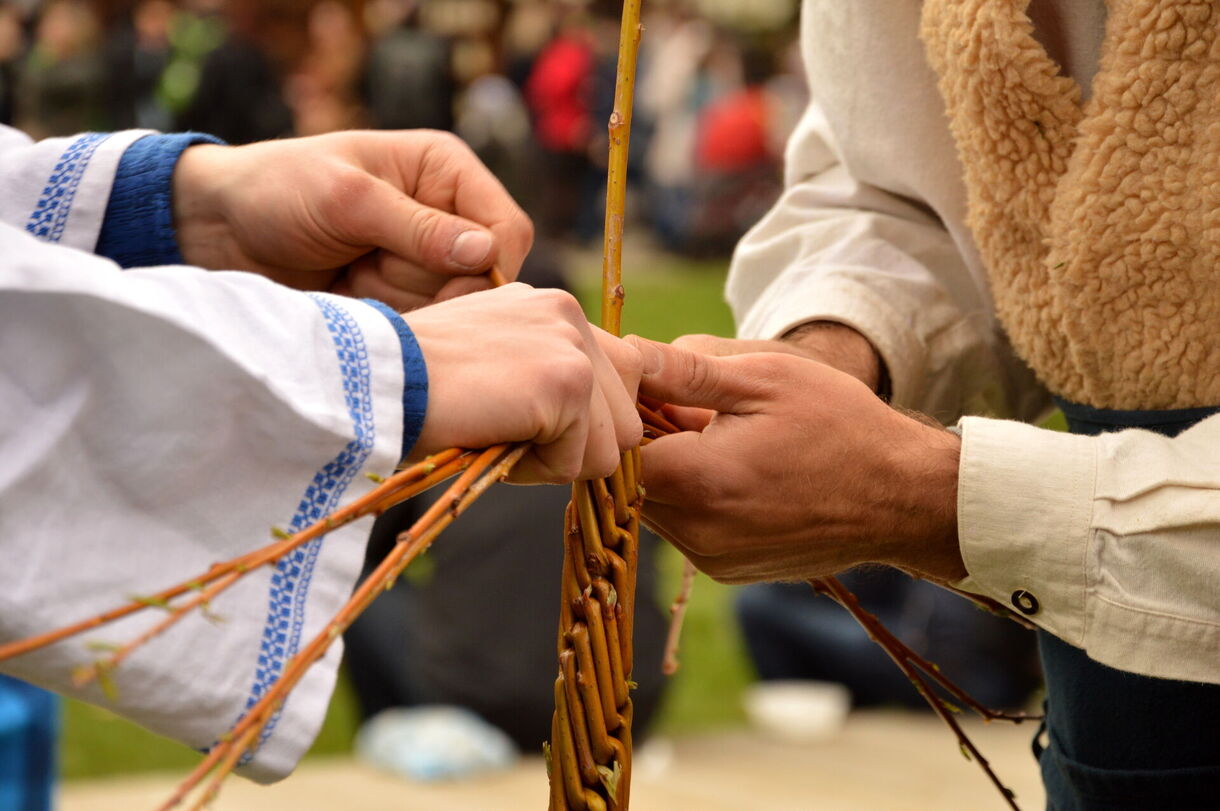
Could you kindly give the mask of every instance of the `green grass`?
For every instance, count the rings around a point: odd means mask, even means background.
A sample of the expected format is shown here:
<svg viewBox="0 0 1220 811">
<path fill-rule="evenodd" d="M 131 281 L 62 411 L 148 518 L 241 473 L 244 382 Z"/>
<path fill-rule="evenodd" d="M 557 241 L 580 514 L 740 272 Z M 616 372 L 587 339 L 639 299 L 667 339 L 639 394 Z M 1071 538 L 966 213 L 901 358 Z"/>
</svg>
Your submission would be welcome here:
<svg viewBox="0 0 1220 811">
<path fill-rule="evenodd" d="M 738 696 L 751 677 L 742 642 L 731 614 L 731 589 L 700 576 L 689 605 L 681 649 L 682 668 L 673 680 L 666 705 L 657 721 L 659 731 L 671 734 L 738 722 L 742 718 Z M 732 319 L 722 297 L 725 263 L 632 254 L 624 281 L 627 292 L 623 330 L 664 342 L 691 331 L 731 336 Z M 74 701 L 66 701 L 60 753 L 62 775 L 68 779 L 162 770 L 184 770 L 197 762 L 200 756 L 188 748 L 143 730 L 105 710 Z M 326 721 L 310 755 L 342 753 L 349 750 L 358 716 L 350 684 L 341 678 Z M 595 320 L 599 309 L 600 256 L 584 252 L 572 258 L 574 284 L 577 295 Z M 663 570 L 661 598 L 668 601 L 677 592 L 682 559 L 668 547 L 660 562 Z"/>
</svg>

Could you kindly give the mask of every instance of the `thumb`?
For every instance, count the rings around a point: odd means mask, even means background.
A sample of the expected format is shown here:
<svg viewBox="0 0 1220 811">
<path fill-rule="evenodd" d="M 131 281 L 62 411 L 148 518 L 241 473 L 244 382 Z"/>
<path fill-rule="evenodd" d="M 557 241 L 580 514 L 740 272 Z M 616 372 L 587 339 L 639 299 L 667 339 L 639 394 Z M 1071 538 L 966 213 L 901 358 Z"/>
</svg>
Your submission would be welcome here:
<svg viewBox="0 0 1220 811">
<path fill-rule="evenodd" d="M 431 272 L 470 275 L 482 273 L 490 267 L 496 256 L 495 238 L 489 229 L 469 220 L 423 204 L 399 191 L 388 183 L 378 182 L 374 187 L 374 192 L 365 197 L 354 220 L 359 223 L 360 233 L 352 235 L 369 245 L 384 249 Z"/>
<path fill-rule="evenodd" d="M 628 340 L 641 352 L 643 366 L 643 374 L 640 385 L 640 393 L 675 405 L 700 407 L 726 413 L 740 412 L 746 404 L 756 401 L 760 393 L 754 377 L 749 375 L 745 367 L 731 359 L 698 354 L 666 344 L 652 341 L 635 336 L 628 336 Z"/>
</svg>

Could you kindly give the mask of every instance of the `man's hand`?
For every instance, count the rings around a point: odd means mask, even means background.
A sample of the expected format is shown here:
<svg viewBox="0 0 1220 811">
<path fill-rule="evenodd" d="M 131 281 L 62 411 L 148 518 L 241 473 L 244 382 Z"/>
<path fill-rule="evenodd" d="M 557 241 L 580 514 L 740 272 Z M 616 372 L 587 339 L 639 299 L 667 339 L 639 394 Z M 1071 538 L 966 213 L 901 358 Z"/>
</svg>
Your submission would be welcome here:
<svg viewBox="0 0 1220 811">
<path fill-rule="evenodd" d="M 424 426 L 413 455 L 421 456 L 448 447 L 480 448 L 503 442 L 532 441 L 534 445 L 513 471 L 514 482 L 560 482 L 611 475 L 623 452 L 639 443 L 642 428 L 633 403 L 641 374 L 641 355 L 633 346 L 589 325 L 577 301 L 565 292 L 513 285 L 456 299 L 404 315 L 422 350 L 429 373 L 429 401 Z"/>
<path fill-rule="evenodd" d="M 936 580 L 953 581 L 965 576 L 956 535 L 956 488 L 960 442 L 953 434 L 916 421 L 888 407 L 861 382 L 826 365 L 789 354 L 747 354 L 717 358 L 634 338 L 649 371 L 641 381 L 640 392 L 673 404 L 713 410 L 714 415 L 700 431 L 686 431 L 654 441 L 643 450 L 646 488 L 645 522 L 683 550 L 700 569 L 725 582 L 797 579 L 828 575 L 866 561 L 895 565 Z"/>
<path fill-rule="evenodd" d="M 494 263 L 509 281 L 515 278 L 533 240 L 532 224 L 506 191 L 460 139 L 446 133 L 422 130 L 395 132 L 346 132 L 233 147 L 200 144 L 184 151 L 174 172 L 174 215 L 180 249 L 187 263 L 212 269 L 236 269 L 257 272 L 290 286 L 374 298 L 402 311 L 490 286 L 483 275 Z"/>
</svg>

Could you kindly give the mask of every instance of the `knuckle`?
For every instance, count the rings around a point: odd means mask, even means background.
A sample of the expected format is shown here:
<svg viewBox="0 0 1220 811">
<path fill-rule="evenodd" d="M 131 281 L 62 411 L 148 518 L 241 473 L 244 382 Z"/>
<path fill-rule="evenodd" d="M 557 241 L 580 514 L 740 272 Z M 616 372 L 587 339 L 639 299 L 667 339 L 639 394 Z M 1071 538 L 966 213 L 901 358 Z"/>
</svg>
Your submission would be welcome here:
<svg viewBox="0 0 1220 811">
<path fill-rule="evenodd" d="M 524 251 L 528 252 L 534 243 L 536 235 L 536 228 L 532 219 L 519 207 L 515 207 L 513 221 L 511 225 L 511 230 L 515 238 L 519 242 Z"/>
<path fill-rule="evenodd" d="M 619 462 L 619 457 L 617 453 L 608 450 L 604 452 L 599 452 L 592 458 L 587 461 L 585 473 L 592 478 L 605 478 L 611 476 L 617 467 Z"/>
<path fill-rule="evenodd" d="M 365 200 L 372 191 L 376 180 L 363 170 L 348 166 L 339 166 L 330 171 L 325 199 L 334 213 L 346 213 Z"/>
<path fill-rule="evenodd" d="M 413 237 L 418 250 L 422 253 L 429 252 L 438 234 L 442 224 L 442 218 L 438 212 L 425 206 L 417 206 L 413 210 L 409 218 L 408 228 Z M 439 246 L 434 252 L 440 251 Z"/>
<path fill-rule="evenodd" d="M 683 371 L 684 383 L 686 390 L 694 392 L 706 392 L 714 389 L 717 379 L 717 371 L 714 364 L 703 358 L 691 355 L 685 358 Z"/>
<path fill-rule="evenodd" d="M 575 401 L 583 404 L 592 394 L 595 378 L 591 363 L 583 354 L 572 352 L 559 359 L 552 365 L 553 373 L 552 386 L 557 396 L 566 401 Z"/>
<path fill-rule="evenodd" d="M 717 339 L 707 334 L 688 334 L 676 338 L 673 342 L 673 346 L 692 352 L 703 352 Z"/>
<path fill-rule="evenodd" d="M 579 304 L 573 296 L 565 291 L 553 288 L 546 288 L 536 290 L 537 306 L 548 314 L 555 316 L 565 321 L 572 322 L 579 318 L 583 320 L 583 313 Z"/>
<path fill-rule="evenodd" d="M 639 445 L 642 439 L 643 433 L 642 423 L 637 419 L 630 424 L 626 430 L 619 431 L 616 437 L 618 448 L 620 452 L 625 452 Z"/>
<path fill-rule="evenodd" d="M 579 478 L 582 472 L 581 459 L 572 453 L 545 460 L 544 465 L 547 477 L 552 483 L 561 484 L 573 481 Z"/>
</svg>

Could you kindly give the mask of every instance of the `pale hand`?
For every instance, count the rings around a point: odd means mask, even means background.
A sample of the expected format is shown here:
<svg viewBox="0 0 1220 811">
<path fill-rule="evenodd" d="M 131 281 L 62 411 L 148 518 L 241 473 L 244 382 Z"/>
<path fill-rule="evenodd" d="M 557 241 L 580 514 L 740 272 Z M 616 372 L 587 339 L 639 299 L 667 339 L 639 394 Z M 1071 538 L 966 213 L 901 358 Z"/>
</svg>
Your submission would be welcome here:
<svg viewBox="0 0 1220 811">
<path fill-rule="evenodd" d="M 956 436 L 893 411 L 857 379 L 822 364 L 790 354 L 769 353 L 714 357 L 633 338 L 651 372 L 642 378 L 640 392 L 669 403 L 709 410 L 715 414 L 702 426 L 653 441 L 642 450 L 647 492 L 644 521 L 681 549 L 701 570 L 724 582 L 802 579 L 829 575 L 867 561 L 893 565 L 933 579 L 952 582 L 966 575 L 957 546 L 956 493 L 960 441 Z"/>
<path fill-rule="evenodd" d="M 429 375 L 429 397 L 424 427 L 411 457 L 416 458 L 449 447 L 481 448 L 503 442 L 532 441 L 532 447 L 514 469 L 511 479 L 518 482 L 562 482 L 610 475 L 619 463 L 620 453 L 639 444 L 642 428 L 634 406 L 641 370 L 641 354 L 629 344 L 589 325 L 577 301 L 564 292 L 514 284 L 452 300 L 404 314 L 423 352 Z"/>
<path fill-rule="evenodd" d="M 485 274 L 494 264 L 509 281 L 515 278 L 533 240 L 532 224 L 496 179 L 459 138 L 443 132 L 422 130 L 393 132 L 345 132 L 242 146 L 197 145 L 184 150 L 173 177 L 174 215 L 179 245 L 186 263 L 206 268 L 254 271 L 297 289 L 320 290 L 378 299 L 401 312 L 490 286 Z"/>
</svg>

